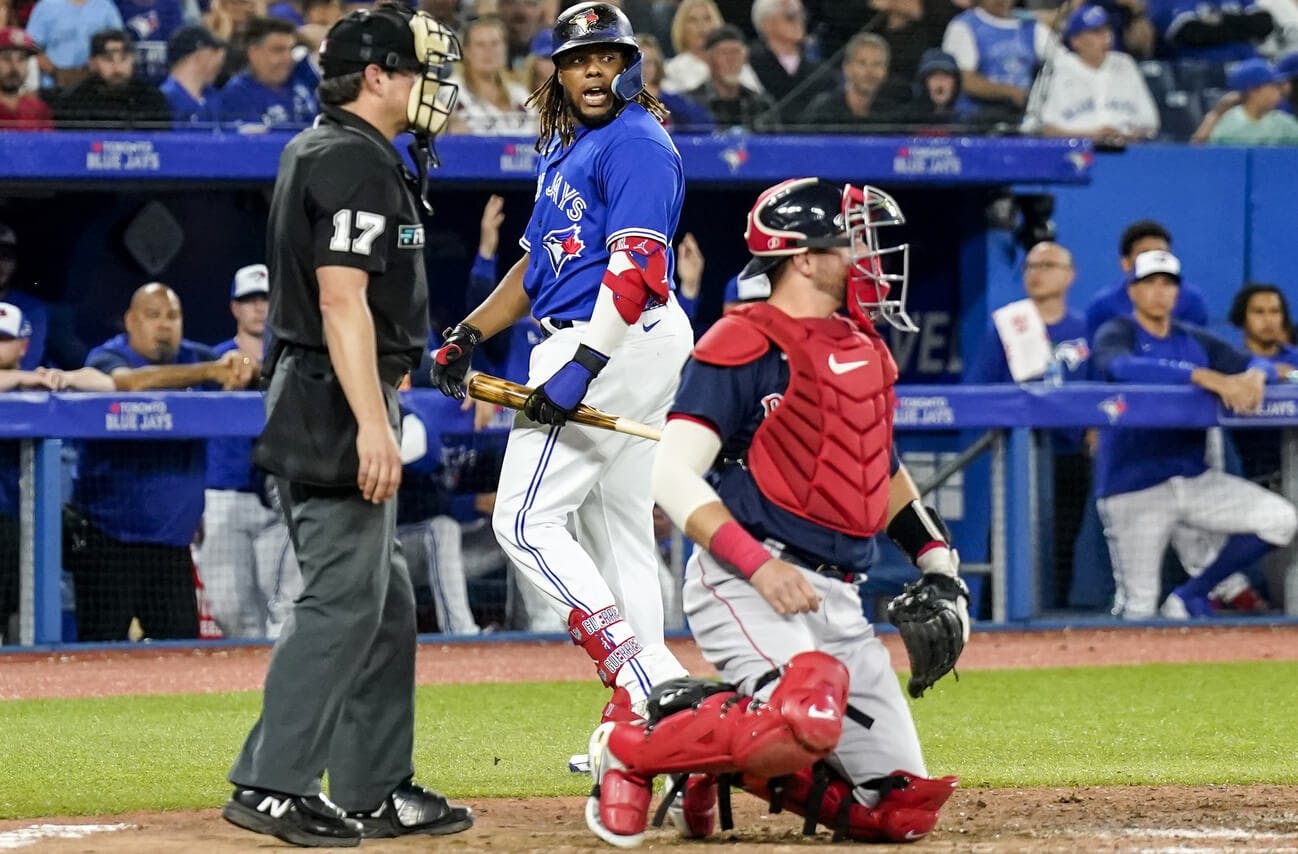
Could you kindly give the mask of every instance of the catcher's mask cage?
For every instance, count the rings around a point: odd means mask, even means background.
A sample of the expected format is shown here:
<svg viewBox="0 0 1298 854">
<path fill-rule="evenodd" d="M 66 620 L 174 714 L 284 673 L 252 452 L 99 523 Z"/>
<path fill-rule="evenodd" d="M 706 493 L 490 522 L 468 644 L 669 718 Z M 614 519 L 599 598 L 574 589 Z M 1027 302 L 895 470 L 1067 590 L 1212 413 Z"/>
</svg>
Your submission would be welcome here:
<svg viewBox="0 0 1298 854">
<path fill-rule="evenodd" d="M 462 59 L 462 50 L 456 34 L 424 12 L 415 12 L 408 23 L 414 35 L 415 59 L 414 71 L 419 74 L 419 79 L 412 89 L 407 107 L 407 117 L 414 133 L 429 136 L 428 149 L 435 165 L 439 165 L 432 143 L 432 138 L 443 132 L 458 100 L 459 85 L 451 81 L 455 64 Z"/>
<path fill-rule="evenodd" d="M 765 261 L 758 266 L 767 273 L 787 257 L 814 249 L 849 247 L 851 264 L 846 289 L 846 307 L 849 313 L 875 322 L 882 320 L 902 332 L 919 331 L 905 308 L 909 281 L 909 243 L 882 246 L 878 229 L 905 224 L 905 218 L 893 196 L 871 185 L 837 185 L 818 178 L 801 178 L 788 180 L 763 192 L 749 214 L 745 237 L 751 254 Z"/>
</svg>

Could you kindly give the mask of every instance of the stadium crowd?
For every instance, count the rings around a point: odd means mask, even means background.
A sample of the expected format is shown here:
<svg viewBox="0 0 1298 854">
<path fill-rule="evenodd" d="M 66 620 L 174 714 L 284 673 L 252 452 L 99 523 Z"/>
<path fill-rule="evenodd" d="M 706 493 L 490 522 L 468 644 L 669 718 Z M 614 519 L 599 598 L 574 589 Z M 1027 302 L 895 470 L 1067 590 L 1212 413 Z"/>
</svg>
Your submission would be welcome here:
<svg viewBox="0 0 1298 854">
<path fill-rule="evenodd" d="M 1090 138 L 1113 147 L 1156 138 L 1227 144 L 1298 144 L 1292 81 L 1298 74 L 1298 5 L 1294 0 L 941 0 L 620 0 L 647 50 L 647 85 L 670 108 L 669 129 L 677 134 L 739 128 L 757 132 L 876 133 L 1026 133 Z M 325 30 L 356 3 L 326 0 L 0 0 L 0 130 L 99 127 L 217 129 L 244 134 L 303 127 L 317 113 L 318 49 Z M 420 0 L 418 6 L 460 34 L 459 97 L 452 133 L 530 136 L 537 119 L 527 97 L 551 72 L 548 22 L 571 0 Z"/>
</svg>

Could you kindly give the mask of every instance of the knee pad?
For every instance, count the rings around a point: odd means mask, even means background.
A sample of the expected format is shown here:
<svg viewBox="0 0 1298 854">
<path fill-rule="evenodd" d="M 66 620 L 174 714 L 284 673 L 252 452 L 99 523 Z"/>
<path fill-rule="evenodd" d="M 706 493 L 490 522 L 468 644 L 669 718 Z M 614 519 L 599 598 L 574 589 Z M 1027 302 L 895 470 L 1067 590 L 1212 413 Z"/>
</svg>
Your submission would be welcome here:
<svg viewBox="0 0 1298 854">
<path fill-rule="evenodd" d="M 763 779 L 745 775 L 740 784 L 747 791 L 770 802 L 772 813 L 785 808 L 805 818 L 803 834 L 813 835 L 818 823 L 834 831 L 834 842 L 845 839 L 873 843 L 902 843 L 916 841 L 928 835 L 936 825 L 941 808 L 951 796 L 958 784 L 958 778 L 953 776 L 930 779 L 899 770 L 887 776 L 868 781 L 860 786 L 880 793 L 875 807 L 868 807 L 854 799 L 852 786 L 824 763 L 819 763 L 781 779 Z"/>
</svg>

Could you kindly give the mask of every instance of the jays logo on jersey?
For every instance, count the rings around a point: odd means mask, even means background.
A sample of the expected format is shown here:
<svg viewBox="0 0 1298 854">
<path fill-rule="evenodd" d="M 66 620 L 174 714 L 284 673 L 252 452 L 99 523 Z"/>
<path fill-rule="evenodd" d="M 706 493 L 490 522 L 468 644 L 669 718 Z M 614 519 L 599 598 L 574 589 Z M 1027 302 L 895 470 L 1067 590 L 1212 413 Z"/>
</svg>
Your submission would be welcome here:
<svg viewBox="0 0 1298 854">
<path fill-rule="evenodd" d="M 547 233 L 542 240 L 542 244 L 550 260 L 554 273 L 558 275 L 563 266 L 572 258 L 582 257 L 582 252 L 586 247 L 580 236 L 581 230 L 581 225 L 573 225 L 566 228 L 553 230 Z"/>
</svg>

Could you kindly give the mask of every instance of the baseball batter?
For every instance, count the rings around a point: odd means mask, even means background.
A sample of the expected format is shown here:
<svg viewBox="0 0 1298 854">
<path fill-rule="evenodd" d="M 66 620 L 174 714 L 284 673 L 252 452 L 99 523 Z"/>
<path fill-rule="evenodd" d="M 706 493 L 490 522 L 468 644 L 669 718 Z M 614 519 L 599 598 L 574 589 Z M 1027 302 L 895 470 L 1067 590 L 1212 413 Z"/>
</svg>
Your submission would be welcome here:
<svg viewBox="0 0 1298 854">
<path fill-rule="evenodd" d="M 564 423 L 580 402 L 643 422 L 662 424 L 676 390 L 680 370 L 692 344 L 692 330 L 670 290 L 673 263 L 671 244 L 684 194 L 680 156 L 660 123 L 662 105 L 641 88 L 640 53 L 625 14 L 606 3 L 583 3 L 561 13 L 554 26 L 555 74 L 532 95 L 542 112 L 536 203 L 521 243 L 525 253 L 491 295 L 452 331 L 435 357 L 434 382 L 446 393 L 460 398 L 473 347 L 532 313 L 548 336 L 531 351 L 529 382 L 535 388 L 509 438 L 493 518 L 496 535 L 508 556 L 566 620 L 572 639 L 590 655 L 604 684 L 616 690 L 605 717 L 642 707 L 653 685 L 686 673 L 663 643 L 663 608 L 658 586 L 650 488 L 654 444 L 626 436 Z M 565 526 L 575 518 L 576 540 Z"/>
<path fill-rule="evenodd" d="M 900 842 L 921 838 L 933 828 L 957 778 L 929 779 L 914 724 L 884 647 L 864 617 L 857 586 L 876 558 L 875 536 L 885 531 L 921 568 L 922 578 L 890 608 L 914 659 L 911 693 L 917 696 L 953 664 L 968 634 L 967 595 L 941 519 L 924 505 L 892 446 L 892 416 L 897 368 L 872 318 L 906 328 L 904 274 L 883 273 L 883 255 L 876 238 L 876 228 L 903 222 L 895 200 L 871 187 L 846 187 L 804 177 L 765 190 L 749 215 L 746 238 L 772 283 L 770 299 L 730 311 L 695 346 L 664 432 L 653 478 L 655 499 L 699 545 L 686 568 L 684 599 L 689 625 L 702 651 L 729 686 L 685 678 L 658 687 L 650 701 L 649 722 L 609 722 L 598 727 L 589 747 L 596 784 L 587 808 L 587 825 L 601 838 L 617 846 L 634 846 L 643 831 L 655 773 L 685 774 L 678 824 L 688 835 L 705 836 L 713 831 L 719 774 L 734 774 L 745 789 L 761 797 L 776 796 L 770 779 L 789 774 L 781 788 L 782 805 L 806 817 L 810 833 L 818 820 L 855 840 Z M 917 660 L 908 632 L 916 625 L 903 617 L 922 599 L 934 618 L 923 625 L 921 642 L 937 652 L 941 665 Z"/>
</svg>

